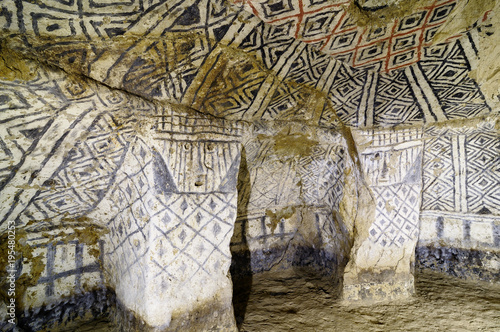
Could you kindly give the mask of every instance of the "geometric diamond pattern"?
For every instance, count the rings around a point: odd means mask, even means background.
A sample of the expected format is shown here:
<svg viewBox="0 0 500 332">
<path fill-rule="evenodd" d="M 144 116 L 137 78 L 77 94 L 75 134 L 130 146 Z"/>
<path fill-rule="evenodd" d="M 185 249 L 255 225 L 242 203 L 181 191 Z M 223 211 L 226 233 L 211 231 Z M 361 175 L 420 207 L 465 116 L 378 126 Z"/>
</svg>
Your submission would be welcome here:
<svg viewBox="0 0 500 332">
<path fill-rule="evenodd" d="M 127 301 L 141 294 L 150 294 L 155 302 L 165 298 L 173 298 L 173 293 L 181 291 L 190 292 L 193 301 L 207 295 L 206 286 L 223 277 L 222 272 L 228 270 L 231 260 L 229 246 L 236 216 L 237 193 L 235 186 L 237 173 L 232 170 L 232 163 L 240 161 L 238 155 L 232 155 L 222 172 L 216 171 L 214 182 L 221 184 L 214 192 L 208 187 L 200 186 L 206 192 L 186 192 L 183 185 L 174 183 L 172 176 L 174 173 L 162 155 L 171 152 L 169 146 L 165 145 L 165 150 L 151 148 L 141 139 L 137 138 L 130 145 L 123 162 L 126 167 L 122 167 L 117 171 L 115 183 L 91 216 L 100 216 L 106 213 L 108 233 L 105 237 L 104 265 L 119 296 Z M 223 147 L 232 153 L 238 154 L 239 150 L 234 143 L 209 141 L 200 145 L 207 147 L 206 155 Z M 183 153 L 176 156 L 180 164 L 186 163 L 190 155 L 190 148 Z M 197 152 L 198 162 L 207 162 Z M 129 290 L 123 285 L 133 285 L 133 290 Z M 221 151 L 221 160 L 226 160 Z M 181 142 L 171 140 L 172 144 Z M 183 146 L 189 144 L 184 140 Z"/>
<path fill-rule="evenodd" d="M 374 120 L 375 124 L 384 126 L 395 125 L 402 123 L 409 124 L 422 122 L 422 112 L 410 87 L 406 76 L 403 71 L 398 71 L 385 75 L 381 75 L 378 82 L 374 105 L 375 109 L 375 116 Z"/>
<path fill-rule="evenodd" d="M 304 110 L 307 110 L 309 105 L 314 102 L 316 95 L 312 89 L 307 89 L 300 85 L 280 84 L 277 88 L 263 115 L 263 119 L 284 120 L 300 119 L 300 116 L 304 117 L 310 114 L 305 114 Z"/>
<path fill-rule="evenodd" d="M 346 65 L 342 64 L 334 80 L 334 83 L 328 94 L 329 98 L 335 106 L 336 112 L 340 119 L 345 123 L 352 126 L 359 126 L 358 114 L 358 110 L 367 76 L 366 71 L 353 69 Z"/>
<path fill-rule="evenodd" d="M 297 204 L 299 195 L 299 187 L 289 185 L 298 182 L 298 178 L 292 161 L 288 160 L 285 162 L 279 162 L 267 161 L 260 167 L 251 168 L 250 173 L 251 183 L 254 183 L 251 189 L 251 193 L 249 197 L 240 196 L 240 199 L 249 199 L 248 204 L 248 209 L 252 211 L 264 211 L 269 208 L 282 205 L 284 206 Z"/>
<path fill-rule="evenodd" d="M 493 121 L 479 124 L 476 128 L 466 127 L 458 129 L 443 129 L 429 128 L 426 134 L 429 138 L 425 140 L 423 175 L 424 186 L 422 196 L 422 210 L 426 210 L 483 214 L 499 214 L 500 192 L 500 171 L 499 167 L 500 145 L 499 136 L 495 129 Z M 463 148 L 452 148 L 456 142 Z M 463 172 L 457 169 L 458 165 L 463 168 Z M 461 205 L 461 201 L 465 202 L 465 207 Z M 458 138 L 463 136 L 463 141 Z M 465 184 L 460 186 L 460 181 Z"/>
<path fill-rule="evenodd" d="M 254 131 L 263 134 L 255 136 L 249 141 L 244 142 L 244 150 L 246 154 L 242 160 L 246 161 L 238 179 L 238 214 L 236 230 L 232 245 L 237 247 L 244 246 L 247 240 L 251 250 L 266 248 L 273 248 L 281 252 L 287 245 L 290 239 L 297 231 L 297 218 L 290 216 L 280 220 L 276 224 L 268 212 L 288 211 L 297 216 L 296 210 L 306 206 L 328 211 L 339 211 L 340 203 L 343 197 L 347 153 L 347 149 L 343 142 L 339 140 L 339 136 L 326 130 L 316 137 L 322 137 L 321 142 L 315 142 L 306 153 L 298 155 L 288 152 L 276 159 L 275 150 L 275 140 L 271 133 L 275 131 L 286 132 L 290 136 L 300 133 L 309 137 L 308 128 L 301 125 L 294 126 L 286 123 L 272 127 L 264 123 L 254 123 Z M 260 266 L 264 262 L 254 262 Z"/>
<path fill-rule="evenodd" d="M 320 78 L 322 74 L 326 68 L 329 62 L 330 58 L 326 55 L 319 52 L 315 52 L 313 48 L 307 48 L 304 49 L 298 58 L 292 63 L 291 68 L 286 77 L 286 78 L 298 83 L 303 84 L 314 87 Z"/>
<path fill-rule="evenodd" d="M 36 36 L 45 36 L 49 39 L 37 38 L 39 51 L 52 53 L 59 66 L 65 68 L 80 68 L 87 75 L 91 75 L 93 68 L 101 66 L 103 59 L 111 60 L 114 73 L 109 72 L 98 79 L 102 82 L 111 83 L 111 76 L 119 75 L 122 88 L 134 90 L 137 94 L 150 98 L 168 99 L 180 101 L 206 57 L 223 37 L 234 20 L 237 12 L 228 10 L 227 6 L 218 1 L 203 1 L 203 10 L 198 9 L 199 2 L 189 0 L 181 1 L 165 6 L 165 1 L 154 0 L 147 3 L 135 1 L 124 2 L 92 1 L 78 7 L 74 1 L 58 2 L 54 5 L 26 4 L 19 14 L 19 25 L 25 24 L 27 32 L 31 32 Z M 101 41 L 121 36 L 128 33 L 140 37 L 138 42 L 123 47 L 124 53 L 117 54 L 114 49 L 104 45 Z M 57 37 L 70 37 L 81 34 L 86 41 L 72 42 L 70 46 L 55 41 Z M 183 38 L 169 38 L 172 33 L 190 35 L 189 41 Z M 114 18 L 109 22 L 100 15 L 109 15 Z M 10 23 L 5 28 L 16 29 L 15 24 Z M 168 37 L 159 40 L 159 35 Z"/>
<path fill-rule="evenodd" d="M 239 62 L 237 66 L 231 66 L 232 70 L 224 75 L 218 75 L 211 84 L 200 106 L 200 110 L 206 113 L 219 117 L 227 117 L 232 116 L 235 118 L 242 118 L 254 99 L 267 76 L 262 67 L 258 62 L 245 60 Z"/>
<path fill-rule="evenodd" d="M 456 4 L 455 0 L 433 1 L 405 17 L 396 18 L 386 26 L 371 28 L 357 26 L 346 8 L 352 1 L 246 1 L 244 5 L 265 22 L 257 24 L 222 1 L 179 1 L 168 6 L 156 1 L 101 5 L 93 0 L 84 6 L 74 1 L 49 1 L 45 4 L 23 2 L 23 6 L 4 7 L 1 14 L 17 20 L 6 20 L 5 29 L 17 24 L 39 39 L 33 50 L 50 56 L 56 65 L 77 70 L 102 82 L 151 99 L 175 101 L 218 117 L 243 118 L 249 108 L 258 109 L 252 116 L 262 119 L 289 119 L 303 110 L 316 95 L 312 91 L 320 82 L 339 117 L 350 126 L 362 126 L 364 120 L 378 126 L 412 125 L 423 122 L 425 107 L 421 102 L 430 96 L 429 105 L 437 101 L 446 119 L 474 117 L 491 111 L 477 84 L 468 75 L 471 68 L 462 43 L 456 39 L 440 45 L 431 45 L 433 36 L 446 21 Z M 167 287 L 173 276 L 186 283 L 196 276 L 209 277 L 230 260 L 226 250 L 236 209 L 234 183 L 239 161 L 238 134 L 230 137 L 224 143 L 189 137 L 190 133 L 162 132 L 164 156 L 139 140 L 131 141 L 132 133 L 127 122 L 120 123 L 108 109 L 85 126 L 85 140 L 71 142 L 46 181 L 26 201 L 21 217 L 28 220 L 41 216 L 50 221 L 68 216 L 81 217 L 106 200 L 112 201 L 112 212 L 98 220 L 107 220 L 109 229 L 106 262 L 135 284 L 145 286 L 152 271 Z M 456 135 L 432 138 L 427 141 L 424 162 L 424 208 L 443 211 L 457 211 L 457 195 L 467 203 L 460 209 L 479 214 L 497 214 L 500 206 L 498 156 L 498 135 L 493 132 L 476 132 L 460 135 L 459 156 L 455 151 Z M 256 166 L 250 172 L 252 180 L 264 179 L 253 186 L 250 208 L 259 209 L 297 203 L 324 204 L 338 211 L 343 192 L 345 152 L 334 145 L 317 145 L 308 156 L 283 161 L 270 158 L 275 141 L 269 139 L 247 149 Z M 0 134 L 0 184 L 7 184 L 63 108 L 86 99 L 113 108 L 124 96 L 97 96 L 97 90 L 80 83 L 58 84 L 42 76 L 33 79 L 33 90 L 50 91 L 50 98 L 43 100 L 26 89 L 21 93 L 9 84 L 0 95 L 4 132 Z M 373 185 L 377 202 L 376 219 L 369 232 L 374 240 L 384 246 L 402 246 L 406 241 L 415 239 L 418 229 L 419 186 L 395 175 L 387 186 Z M 102 42 L 127 33 L 137 38 L 121 50 L 110 49 Z M 467 191 L 457 192 L 457 158 L 467 171 L 459 174 Z M 201 123 L 194 117 L 183 125 L 203 135 Z M 49 116 L 32 114 L 31 108 L 41 111 L 42 107 L 54 110 Z M 8 123 L 17 111 L 24 112 L 22 123 Z M 225 51 L 229 49 L 237 54 L 248 54 L 247 59 L 241 60 Z M 175 134 L 185 135 L 184 140 L 169 139 Z M 70 133 L 71 126 L 61 139 L 81 133 Z M 345 62 L 335 65 L 328 55 Z M 183 180 L 194 175 L 200 177 L 189 183 Z M 124 101 L 120 106 L 140 111 Z M 108 23 L 101 15 L 111 15 L 114 19 Z M 58 38 L 68 38 L 69 43 L 63 45 Z M 172 121 L 165 120 L 155 124 L 165 126 Z M 305 48 L 295 38 L 312 45 Z M 366 120 L 360 112 L 374 115 Z M 232 39 L 226 38 L 227 31 L 233 31 Z M 367 153 L 365 161 L 377 155 Z M 383 174 L 377 180 L 390 179 Z M 410 151 L 404 157 L 417 155 Z M 81 35 L 83 40 L 70 40 Z"/>
<path fill-rule="evenodd" d="M 448 20 L 457 0 L 433 1 L 404 17 L 398 17 L 380 27 L 359 26 L 349 8 L 354 2 L 296 1 L 287 0 L 265 1 L 251 0 L 229 4 L 222 1 L 203 1 L 183 0 L 163 9 L 161 1 L 138 5 L 111 3 L 102 6 L 93 2 L 81 8 L 69 1 L 63 4 L 42 6 L 36 3 L 27 3 L 17 20 L 6 22 L 6 29 L 16 33 L 22 25 L 34 36 L 35 44 L 26 45 L 63 68 L 77 70 L 101 82 L 150 99 L 182 103 L 202 112 L 229 119 L 289 119 L 302 111 L 313 94 L 306 90 L 320 82 L 341 119 L 350 126 L 414 124 L 425 122 L 420 105 L 437 100 L 446 119 L 481 115 L 491 111 L 477 85 L 467 74 L 470 68 L 457 35 L 439 45 L 433 45 L 432 37 Z M 417 63 L 425 81 L 423 97 L 419 91 L 419 82 L 408 87 L 412 80 L 402 69 Z M 100 41 L 128 34 L 136 38 L 132 45 L 106 46 Z M 73 94 L 73 101 L 91 91 L 75 84 L 61 92 Z M 332 64 L 332 57 L 343 62 L 334 76 L 323 75 Z M 112 22 L 104 21 L 98 8 L 114 13 Z M 221 52 L 222 47 L 228 47 L 249 57 L 233 57 L 232 52 Z M 375 79 L 367 79 L 367 71 L 381 72 Z M 17 15 L 15 9 L 7 5 L 5 15 Z M 73 38 L 72 43 L 62 44 L 57 37 Z M 358 112 L 367 112 L 370 118 L 359 118 Z M 237 5 L 245 7 L 249 12 L 238 11 Z M 7 175 L 0 170 L 0 180 Z M 151 20 L 152 12 L 159 20 Z M 260 99 L 268 91 L 271 96 Z M 270 83 L 275 74 L 279 78 Z M 84 41 L 74 39 L 81 35 Z M 45 35 L 53 38 L 38 38 Z M 306 48 L 301 42 L 309 44 Z"/>
<path fill-rule="evenodd" d="M 407 16 L 395 18 L 384 26 L 369 28 L 357 26 L 354 22 L 355 18 L 347 8 L 354 5 L 349 1 L 339 1 L 334 3 L 301 1 L 295 2 L 288 0 L 265 2 L 252 0 L 243 2 L 246 9 L 256 15 L 267 24 L 288 28 L 282 30 L 290 36 L 312 45 L 323 52 L 356 68 L 362 68 L 374 70 L 380 72 L 388 72 L 405 67 L 421 60 L 423 49 L 431 45 L 433 37 L 441 25 L 445 23 L 456 4 L 456 0 L 441 1 L 437 0 L 423 7 L 415 9 L 413 13 Z M 458 37 L 454 36 L 449 41 Z"/>
<path fill-rule="evenodd" d="M 412 241 L 418 239 L 419 225 L 420 199 L 420 186 L 416 185 L 398 184 L 397 185 L 372 187 L 376 201 L 376 210 L 375 221 L 369 229 L 370 238 L 373 242 L 378 243 L 385 247 L 395 246 L 402 247 L 407 240 Z"/>
<path fill-rule="evenodd" d="M 369 130 L 363 131 L 359 130 L 355 132 L 355 139 L 358 146 L 363 147 L 359 151 L 361 165 L 364 176 L 368 184 L 372 186 L 395 184 L 404 182 L 413 184 L 420 183 L 421 171 L 421 157 L 422 149 L 421 144 L 422 130 L 414 127 L 413 128 L 393 130 Z M 390 145 L 391 149 L 387 149 Z"/>
<path fill-rule="evenodd" d="M 455 193 L 454 184 L 454 180 L 455 174 L 453 168 L 451 148 L 451 141 L 449 137 L 443 136 L 430 138 L 424 141 L 423 181 L 422 200 L 422 210 L 454 211 L 455 206 L 454 197 Z"/>
<path fill-rule="evenodd" d="M 148 245 L 150 224 L 150 208 L 147 204 L 147 195 L 154 188 L 148 179 L 153 163 L 151 152 L 140 143 L 133 146 L 128 152 L 123 163 L 128 167 L 123 167 L 117 172 L 116 181 L 106 198 L 111 201 L 115 213 L 110 215 L 107 224 L 109 232 L 106 236 L 104 263 L 110 266 L 105 269 L 114 272 L 112 276 L 122 276 L 131 282 L 137 282 L 137 285 L 144 285 L 147 279 L 146 274 L 148 270 L 140 267 L 149 251 Z M 99 206 L 94 214 L 101 214 Z"/>
<path fill-rule="evenodd" d="M 356 131 L 354 137 L 359 150 L 361 166 L 366 183 L 373 194 L 375 206 L 375 217 L 369 229 L 369 240 L 387 248 L 395 246 L 400 248 L 409 245 L 417 240 L 419 228 L 419 218 L 421 195 L 421 172 L 422 146 L 421 142 L 422 130 L 413 127 L 406 129 L 388 129 Z"/>
<path fill-rule="evenodd" d="M 10 191 L 12 187 L 25 199 L 8 218 L 17 220 L 24 225 L 31 222 L 31 230 L 50 226 L 62 218 L 79 218 L 94 208 L 112 183 L 114 174 L 121 164 L 128 141 L 134 133 L 129 123 L 136 120 L 126 116 L 130 108 L 139 113 L 151 110 L 151 104 L 127 99 L 123 93 L 99 87 L 83 79 L 76 81 L 59 70 L 54 70 L 40 67 L 35 78 L 29 81 L 2 82 L 2 92 L 0 98 L 9 107 L 2 110 L 2 121 L 0 134 L 0 190 Z M 30 177 L 19 180 L 27 184 L 31 184 L 31 188 L 19 188 L 16 178 L 28 171 Z M 120 111 L 120 117 L 115 116 Z"/>
<path fill-rule="evenodd" d="M 294 39 L 289 36 L 285 27 L 268 25 L 261 23 L 245 38 L 238 47 L 246 52 L 252 52 L 260 62 L 264 64 L 266 68 L 273 68 L 273 66 L 277 64 L 281 57 L 294 41 Z"/>
<path fill-rule="evenodd" d="M 441 107 L 449 119 L 474 117 L 491 111 L 484 98 L 475 81 L 469 77 L 470 66 L 460 41 L 452 43 L 439 45 L 425 49 L 424 56 L 418 65 L 422 70 L 431 88 L 440 102 Z"/>
<path fill-rule="evenodd" d="M 176 285 L 189 282 L 193 277 L 202 278 L 213 275 L 230 261 L 229 250 L 229 243 L 233 228 L 232 224 L 236 214 L 236 190 L 229 188 L 233 192 L 187 193 L 177 193 L 177 187 L 162 187 L 161 182 L 156 181 L 159 155 L 154 155 L 144 142 L 137 140 L 126 155 L 125 162 L 128 168 L 119 170 L 116 183 L 107 195 L 116 214 L 109 219 L 108 226 L 110 232 L 107 237 L 105 260 L 112 272 L 125 280 L 144 286 L 154 278 L 161 277 L 160 285 L 170 279 L 170 285 L 175 281 Z M 225 173 L 217 176 L 224 177 Z"/>
<path fill-rule="evenodd" d="M 466 145 L 467 165 L 467 203 L 469 212 L 484 214 L 500 214 L 500 134 L 494 132 L 478 132 L 467 137 Z"/>
<path fill-rule="evenodd" d="M 316 226 L 319 231 L 318 236 L 322 239 L 324 247 L 330 249 L 334 255 L 347 256 L 350 247 L 349 242 L 350 237 L 349 232 L 345 224 L 337 222 L 334 215 L 328 211 L 318 211 L 315 213 L 316 219 Z"/>
<path fill-rule="evenodd" d="M 58 86 L 54 83 L 41 72 L 37 83 L 44 86 L 44 90 L 41 91 L 36 88 L 31 81 L 29 85 L 22 81 L 16 81 L 12 82 L 6 81 L 2 81 L 0 93 L 0 190 L 5 186 L 8 179 L 21 167 L 27 153 L 35 147 L 43 134 L 50 126 L 52 122 L 57 115 L 57 111 L 49 111 L 52 108 L 62 108 L 68 102 L 64 96 L 58 95 L 54 92 L 59 90 Z M 39 111 L 45 108 L 47 111 Z M 49 99 L 50 103 L 46 100 Z"/>
<path fill-rule="evenodd" d="M 223 265 L 230 261 L 229 244 L 233 229 L 232 221 L 236 214 L 236 202 L 237 194 L 235 193 L 205 194 L 194 195 L 190 194 L 174 194 L 159 200 L 161 206 L 155 216 L 150 234 L 151 238 L 151 247 L 154 253 L 151 257 L 151 261 L 154 265 L 151 278 L 174 279 L 181 281 L 179 286 L 190 281 L 194 277 L 204 279 L 217 273 Z M 183 208 L 184 203 L 187 207 Z"/>
<path fill-rule="evenodd" d="M 345 161 L 344 148 L 336 146 L 327 146 L 326 149 L 322 146 L 316 149 L 313 154 L 299 159 L 298 164 L 298 171 L 301 177 L 301 191 L 302 197 L 307 204 L 313 205 L 325 205 L 337 212 L 343 195 Z"/>
<path fill-rule="evenodd" d="M 70 216 L 73 218 L 77 218 L 92 210 L 104 196 L 113 182 L 113 177 L 118 168 L 122 165 L 124 155 L 127 151 L 127 141 L 133 128 L 127 125 L 122 125 L 115 129 L 118 125 L 110 114 L 102 114 L 96 118 L 88 129 L 89 134 L 84 140 L 77 143 L 75 147 L 69 150 L 65 159 L 50 179 L 46 181 L 44 187 L 38 194 L 34 196 L 31 203 L 24 212 L 25 218 L 30 219 L 30 216 L 41 216 L 45 219 L 44 223 L 53 222 L 58 218 Z M 37 223 L 37 227 L 42 226 Z"/>
</svg>

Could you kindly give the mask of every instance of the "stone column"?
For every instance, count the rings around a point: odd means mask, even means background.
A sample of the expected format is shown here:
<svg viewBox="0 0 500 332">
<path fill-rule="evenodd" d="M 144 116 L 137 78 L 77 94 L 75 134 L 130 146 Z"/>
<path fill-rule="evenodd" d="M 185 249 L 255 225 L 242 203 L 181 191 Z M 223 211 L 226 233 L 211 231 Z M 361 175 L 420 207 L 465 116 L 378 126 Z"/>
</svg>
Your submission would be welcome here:
<svg viewBox="0 0 500 332">
<path fill-rule="evenodd" d="M 357 236 L 344 277 L 343 298 L 350 301 L 373 301 L 388 300 L 407 297 L 414 293 L 413 264 L 419 228 L 419 214 L 422 183 L 421 178 L 422 130 L 418 128 L 395 130 L 356 130 L 353 134 L 360 157 L 360 163 L 372 198 L 365 198 L 367 206 L 375 204 L 375 216 L 356 225 Z"/>
<path fill-rule="evenodd" d="M 104 268 L 110 284 L 115 289 L 118 306 L 118 322 L 122 329 L 202 331 L 232 331 L 236 329 L 232 306 L 232 285 L 228 271 L 231 261 L 229 243 L 233 232 L 236 215 L 237 196 L 236 185 L 241 152 L 239 139 L 240 129 L 235 124 L 194 115 L 183 115 L 171 111 L 157 118 L 154 135 L 140 138 L 131 143 L 124 165 L 117 173 L 116 184 L 100 207 L 98 213 L 104 213 L 108 209 L 114 212 L 107 225 L 110 231 L 106 239 L 104 259 Z"/>
</svg>

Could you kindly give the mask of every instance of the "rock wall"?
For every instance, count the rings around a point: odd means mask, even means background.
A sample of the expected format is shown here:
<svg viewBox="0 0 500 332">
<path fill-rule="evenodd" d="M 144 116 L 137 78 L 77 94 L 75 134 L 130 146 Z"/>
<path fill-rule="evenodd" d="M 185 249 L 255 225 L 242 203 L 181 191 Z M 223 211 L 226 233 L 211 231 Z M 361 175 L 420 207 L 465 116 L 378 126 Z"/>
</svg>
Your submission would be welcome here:
<svg viewBox="0 0 500 332">
<path fill-rule="evenodd" d="M 500 221 L 499 217 L 500 187 L 499 157 L 500 153 L 500 136 L 498 130 L 498 117 L 485 119 L 450 125 L 429 127 L 424 134 L 424 162 L 421 222 L 421 232 L 417 252 L 417 259 L 419 267 L 445 272 L 460 277 L 498 282 L 500 275 Z"/>
<path fill-rule="evenodd" d="M 234 322 L 231 304 L 232 286 L 228 273 L 231 258 L 229 244 L 233 232 L 237 199 L 236 184 L 240 159 L 240 144 L 241 126 L 227 122 L 178 112 L 173 109 L 162 109 L 160 114 L 154 115 L 156 121 L 149 135 L 130 142 L 128 154 L 124 156 L 124 167 L 117 171 L 113 185 L 98 206 L 90 214 L 90 218 L 106 215 L 105 225 L 109 232 L 104 240 L 107 249 L 104 255 L 104 268 L 109 277 L 107 281 L 114 288 L 119 305 L 131 311 L 146 324 L 153 328 L 168 327 L 173 330 L 180 328 L 187 330 L 207 329 L 234 330 Z M 203 315 L 202 322 L 198 323 L 194 317 Z"/>
<path fill-rule="evenodd" d="M 40 330 L 49 326 L 71 326 L 76 321 L 96 319 L 106 316 L 114 301 L 107 290 L 105 278 L 101 267 L 102 257 L 102 242 L 98 238 L 99 230 L 89 236 L 88 223 L 84 222 L 76 223 L 69 221 L 56 227 L 36 229 L 30 228 L 22 229 L 16 228 L 17 254 L 15 261 L 14 272 L 15 277 L 2 285 L 2 315 L 8 312 L 6 305 L 10 302 L 8 294 L 10 288 L 14 289 L 17 308 L 17 326 L 26 330 Z M 4 315 L 2 321 L 8 331 L 13 325 L 7 323 L 12 317 Z M 7 261 L 2 261 L 2 271 L 6 269 Z M 7 243 L 6 232 L 2 237 L 2 243 Z M 13 288 L 11 282 L 15 284 Z M 2 254 L 6 253 L 3 249 Z"/>
<path fill-rule="evenodd" d="M 108 294 L 102 268 L 103 243 L 102 238 L 107 231 L 100 221 L 88 218 L 86 214 L 94 208 L 106 193 L 116 171 L 121 165 L 122 157 L 126 151 L 126 141 L 131 135 L 133 119 L 128 118 L 130 108 L 141 108 L 122 93 L 115 93 L 88 80 L 69 77 L 59 70 L 41 68 L 35 62 L 23 61 L 24 66 L 30 70 L 31 79 L 16 81 L 2 80 L 3 117 L 1 135 L 2 146 L 1 225 L 3 240 L 12 235 L 14 250 L 12 257 L 6 254 L 12 250 L 2 241 L 2 272 L 10 276 L 14 273 L 16 279 L 13 295 L 2 286 L 3 305 L 15 298 L 17 326 L 24 329 L 36 330 L 55 325 L 64 325 L 78 318 L 97 318 L 107 313 L 112 301 Z M 20 67 L 10 67 L 12 71 Z"/>
</svg>

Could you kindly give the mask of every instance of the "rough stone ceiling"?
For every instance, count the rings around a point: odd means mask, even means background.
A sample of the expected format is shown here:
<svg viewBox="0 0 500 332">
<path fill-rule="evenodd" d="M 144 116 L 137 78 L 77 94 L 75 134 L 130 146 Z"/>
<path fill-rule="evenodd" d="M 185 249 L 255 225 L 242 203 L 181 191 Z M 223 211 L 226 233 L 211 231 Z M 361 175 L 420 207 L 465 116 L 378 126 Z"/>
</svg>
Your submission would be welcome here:
<svg viewBox="0 0 500 332">
<path fill-rule="evenodd" d="M 3 52 L 16 51 L 26 57 L 39 59 L 73 73 L 85 75 L 109 86 L 161 102 L 182 104 L 201 112 L 233 120 L 281 120 L 304 121 L 315 126 L 334 127 L 340 122 L 356 127 L 415 125 L 440 121 L 490 115 L 496 101 L 491 94 L 485 95 L 470 73 L 477 71 L 481 39 L 491 34 L 480 30 L 490 25 L 494 1 L 480 1 L 473 8 L 468 2 L 446 1 L 405 1 L 356 3 L 343 1 L 246 1 L 233 3 L 206 0 L 105 2 L 101 1 L 40 1 L 34 3 L 20 0 L 2 5 Z"/>
</svg>

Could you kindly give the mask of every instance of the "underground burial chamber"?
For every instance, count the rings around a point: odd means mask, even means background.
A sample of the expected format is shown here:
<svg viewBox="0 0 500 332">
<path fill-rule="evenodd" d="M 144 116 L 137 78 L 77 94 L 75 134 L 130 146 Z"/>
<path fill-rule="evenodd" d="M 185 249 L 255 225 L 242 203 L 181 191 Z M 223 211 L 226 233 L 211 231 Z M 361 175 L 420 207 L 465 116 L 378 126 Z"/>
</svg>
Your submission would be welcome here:
<svg viewBox="0 0 500 332">
<path fill-rule="evenodd" d="M 0 113 L 0 162 L 2 301 L 2 327 L 6 330 L 71 330 L 89 321 L 105 324 L 104 329 L 185 331 L 262 329 L 256 319 L 258 294 L 287 301 L 291 289 L 297 288 L 301 299 L 320 312 L 345 313 L 345 306 L 410 301 L 426 313 L 424 298 L 433 304 L 433 281 L 440 290 L 439 277 L 418 279 L 430 271 L 441 273 L 448 283 L 468 289 L 457 278 L 472 280 L 484 288 L 498 284 L 500 263 L 498 80 L 498 4 L 494 1 L 177 1 L 18 1 L 1 4 Z M 498 328 L 494 296 L 488 299 L 483 328 Z M 341 323 L 326 319 L 326 325 L 305 325 L 309 330 L 342 327 Z M 287 316 L 300 317 L 307 311 L 294 306 L 280 309 Z M 399 327 L 379 317 L 368 323 L 418 330 L 418 326 Z M 393 310 L 383 305 L 373 305 L 373 310 Z M 317 291 L 317 303 L 305 301 Z M 453 324 L 436 320 L 437 327 Z M 416 308 L 405 302 L 397 308 Z"/>
</svg>

